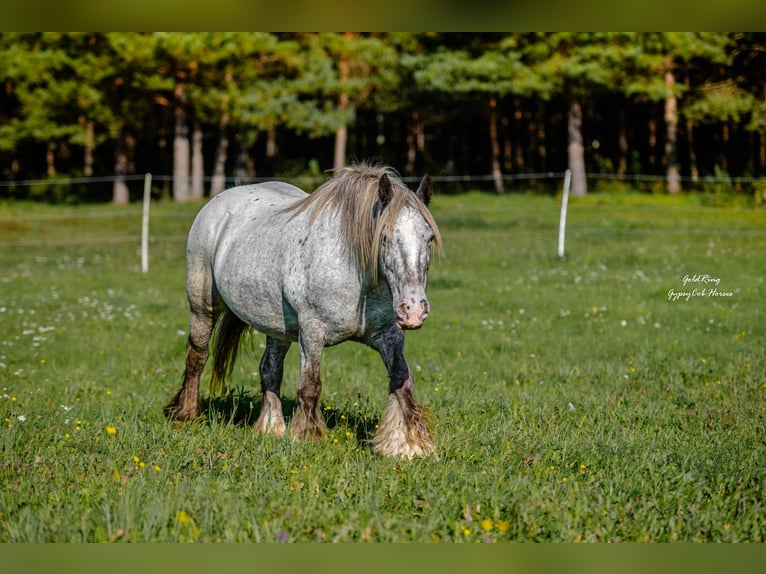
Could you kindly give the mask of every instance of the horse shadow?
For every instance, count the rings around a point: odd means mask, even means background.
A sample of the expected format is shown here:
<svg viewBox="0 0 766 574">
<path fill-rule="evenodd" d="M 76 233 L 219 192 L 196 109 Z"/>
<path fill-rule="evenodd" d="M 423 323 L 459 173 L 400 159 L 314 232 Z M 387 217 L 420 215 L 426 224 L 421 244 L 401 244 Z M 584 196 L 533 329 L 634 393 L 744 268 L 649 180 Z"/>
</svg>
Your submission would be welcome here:
<svg viewBox="0 0 766 574">
<path fill-rule="evenodd" d="M 221 396 L 212 396 L 202 399 L 202 418 L 208 425 L 225 423 L 236 426 L 253 426 L 258 417 L 262 402 L 261 393 L 255 393 L 242 388 L 235 388 Z M 368 445 L 380 421 L 379 417 L 368 417 L 359 413 L 327 406 L 319 405 L 324 418 L 327 429 L 332 430 L 339 426 L 344 426 L 354 433 L 360 445 Z M 282 407 L 288 427 L 293 413 L 297 407 L 297 400 L 289 398 L 282 398 Z"/>
</svg>

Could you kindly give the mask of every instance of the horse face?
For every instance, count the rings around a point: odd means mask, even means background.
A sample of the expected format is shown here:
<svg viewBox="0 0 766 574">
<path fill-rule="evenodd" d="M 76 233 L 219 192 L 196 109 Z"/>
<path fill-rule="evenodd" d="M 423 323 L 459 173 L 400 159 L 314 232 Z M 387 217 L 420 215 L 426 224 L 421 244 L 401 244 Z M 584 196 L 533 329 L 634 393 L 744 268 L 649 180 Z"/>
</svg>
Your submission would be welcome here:
<svg viewBox="0 0 766 574">
<path fill-rule="evenodd" d="M 402 329 L 416 329 L 422 326 L 430 311 L 429 303 L 425 291 L 430 259 L 431 243 L 434 238 L 433 230 L 416 210 L 406 206 L 399 213 L 390 237 L 385 238 L 380 253 L 381 267 L 391 291 L 397 326 Z"/>
</svg>

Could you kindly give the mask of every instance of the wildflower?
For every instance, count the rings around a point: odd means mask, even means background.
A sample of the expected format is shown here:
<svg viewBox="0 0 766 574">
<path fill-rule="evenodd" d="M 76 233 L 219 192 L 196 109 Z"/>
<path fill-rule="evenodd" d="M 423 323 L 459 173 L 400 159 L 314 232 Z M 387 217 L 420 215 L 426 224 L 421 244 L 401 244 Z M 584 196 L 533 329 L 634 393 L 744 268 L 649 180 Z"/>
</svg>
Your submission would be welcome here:
<svg viewBox="0 0 766 574">
<path fill-rule="evenodd" d="M 139 463 L 140 462 L 140 458 L 139 457 L 134 455 L 133 457 L 133 461 L 136 463 Z"/>
<path fill-rule="evenodd" d="M 190 523 L 192 519 L 191 517 L 186 511 L 182 510 L 177 512 L 176 518 L 179 523 L 184 524 Z"/>
<path fill-rule="evenodd" d="M 481 521 L 480 525 L 482 529 L 486 532 L 492 530 L 493 526 L 493 522 L 489 518 L 485 518 Z"/>
<path fill-rule="evenodd" d="M 462 532 L 465 536 L 469 536 L 471 533 L 471 532 L 470 528 L 466 527 L 464 527 L 462 528 Z"/>
<path fill-rule="evenodd" d="M 160 472 L 161 468 L 159 465 L 155 464 L 153 467 L 154 471 L 156 472 Z"/>
<path fill-rule="evenodd" d="M 110 435 L 116 435 L 117 431 L 118 430 L 114 427 L 110 425 L 107 425 L 105 428 L 106 433 Z"/>
<path fill-rule="evenodd" d="M 19 422 L 23 422 L 26 421 L 26 417 L 23 415 L 20 415 L 16 417 Z"/>
<path fill-rule="evenodd" d="M 508 532 L 510 528 L 510 522 L 505 520 L 498 520 L 495 522 L 495 526 L 499 532 L 504 533 Z"/>
</svg>

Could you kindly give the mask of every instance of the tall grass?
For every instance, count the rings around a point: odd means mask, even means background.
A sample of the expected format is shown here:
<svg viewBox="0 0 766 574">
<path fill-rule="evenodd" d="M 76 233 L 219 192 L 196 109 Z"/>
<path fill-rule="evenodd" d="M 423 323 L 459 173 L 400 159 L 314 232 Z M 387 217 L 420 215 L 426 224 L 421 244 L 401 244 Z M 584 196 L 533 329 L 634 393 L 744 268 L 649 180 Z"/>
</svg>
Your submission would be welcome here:
<svg viewBox="0 0 766 574">
<path fill-rule="evenodd" d="M 253 435 L 250 425 L 260 403 L 257 365 L 263 341 L 255 335 L 235 368 L 231 395 L 206 399 L 204 419 L 176 430 L 162 418 L 162 407 L 180 385 L 186 334 L 184 236 L 199 206 L 153 205 L 150 274 L 139 272 L 140 207 L 52 209 L 0 206 L 0 541 L 762 541 L 766 527 L 766 374 L 763 297 L 766 268 L 766 218 L 761 211 L 603 200 L 570 203 L 566 259 L 556 258 L 558 204 L 548 197 L 436 196 L 433 209 L 443 234 L 446 254 L 433 264 L 428 287 L 433 313 L 422 330 L 408 334 L 406 354 L 416 377 L 416 396 L 427 405 L 435 421 L 436 457 L 410 460 L 383 459 L 365 444 L 384 407 L 387 390 L 386 371 L 376 353 L 353 342 L 325 350 L 322 404 L 329 425 L 326 440 L 309 444 Z M 297 351 L 290 350 L 283 388 L 286 414 L 293 408 L 298 371 Z M 698 286 L 732 294 L 669 299 L 669 291 L 688 291 Z"/>
</svg>

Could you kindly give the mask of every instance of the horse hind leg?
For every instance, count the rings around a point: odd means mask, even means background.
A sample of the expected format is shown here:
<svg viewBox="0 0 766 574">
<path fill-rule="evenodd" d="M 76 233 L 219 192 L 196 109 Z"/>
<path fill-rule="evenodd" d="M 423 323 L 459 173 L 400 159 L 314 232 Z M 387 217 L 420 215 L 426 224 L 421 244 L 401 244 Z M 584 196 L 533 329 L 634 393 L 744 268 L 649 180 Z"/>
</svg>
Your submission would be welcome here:
<svg viewBox="0 0 766 574">
<path fill-rule="evenodd" d="M 164 415 L 178 424 L 201 415 L 201 404 L 199 391 L 200 379 L 208 359 L 208 349 L 214 324 L 217 316 L 216 306 L 221 302 L 213 285 L 212 272 L 205 260 L 197 256 L 187 260 L 187 297 L 190 311 L 189 330 L 182 387 L 164 408 Z"/>
<path fill-rule="evenodd" d="M 253 428 L 256 432 L 278 436 L 284 436 L 286 430 L 280 398 L 280 390 L 283 377 L 284 363 L 285 356 L 291 345 L 290 341 L 283 341 L 267 336 L 267 345 L 260 363 L 260 375 L 263 400 L 259 416 Z"/>
<path fill-rule="evenodd" d="M 200 379 L 208 358 L 208 346 L 213 326 L 213 316 L 212 309 L 197 310 L 193 308 L 190 314 L 190 333 L 188 338 L 184 373 L 182 387 L 164 408 L 164 415 L 178 424 L 201 415 L 201 404 L 199 392 Z"/>
</svg>

